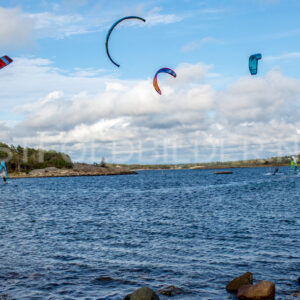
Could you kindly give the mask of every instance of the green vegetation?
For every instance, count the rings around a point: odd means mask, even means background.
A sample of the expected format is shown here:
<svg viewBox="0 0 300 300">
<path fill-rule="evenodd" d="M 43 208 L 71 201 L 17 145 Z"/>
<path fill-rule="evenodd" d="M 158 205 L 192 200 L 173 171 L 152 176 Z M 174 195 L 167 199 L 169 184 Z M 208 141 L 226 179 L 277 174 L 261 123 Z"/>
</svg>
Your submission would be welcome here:
<svg viewBox="0 0 300 300">
<path fill-rule="evenodd" d="M 239 160 L 239 161 L 216 162 L 206 163 L 197 163 L 175 164 L 162 164 L 152 165 L 132 164 L 128 165 L 124 164 L 106 164 L 112 167 L 118 166 L 127 168 L 133 170 L 144 169 L 144 170 L 167 169 L 190 169 L 197 168 L 202 169 L 200 168 L 206 169 L 229 168 L 256 167 L 260 167 L 267 166 L 265 167 L 282 166 L 286 166 L 290 165 L 291 156 L 285 156 L 281 157 L 273 157 L 266 159 Z M 300 155 L 296 155 L 297 161 L 300 161 Z"/>
<path fill-rule="evenodd" d="M 0 143 L 0 160 L 6 161 L 8 171 L 15 172 L 28 172 L 34 169 L 42 169 L 47 167 L 66 168 L 72 168 L 73 164 L 69 155 L 63 153 L 57 152 L 53 150 L 47 151 L 39 149 L 38 150 L 31 148 L 23 148 L 20 146 L 15 147 L 14 145 L 9 146 L 3 143 Z"/>
</svg>

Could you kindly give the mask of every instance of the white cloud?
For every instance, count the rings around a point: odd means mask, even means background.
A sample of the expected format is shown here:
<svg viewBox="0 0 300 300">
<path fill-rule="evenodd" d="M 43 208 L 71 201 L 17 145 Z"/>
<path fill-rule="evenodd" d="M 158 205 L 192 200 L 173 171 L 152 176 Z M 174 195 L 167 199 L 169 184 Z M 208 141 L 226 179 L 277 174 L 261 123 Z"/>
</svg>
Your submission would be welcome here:
<svg viewBox="0 0 300 300">
<path fill-rule="evenodd" d="M 8 68 L 0 74 L 0 81 L 5 83 L 6 89 L 0 91 L 0 105 L 12 113 L 23 114 L 23 119 L 16 124 L 3 123 L 0 127 L 0 137 L 5 142 L 24 145 L 51 148 L 70 153 L 74 159 L 93 161 L 94 157 L 87 156 L 96 151 L 102 157 L 103 153 L 107 153 L 107 158 L 117 161 L 159 162 L 168 160 L 174 162 L 183 161 L 201 161 L 243 158 L 241 155 L 256 157 L 269 156 L 265 153 L 290 151 L 286 147 L 294 143 L 300 127 L 299 115 L 300 85 L 299 80 L 285 77 L 279 70 L 272 70 L 265 77 L 259 78 L 248 77 L 242 78 L 224 90 L 217 92 L 209 84 L 210 72 L 214 66 L 199 64 L 181 64 L 175 69 L 177 78 L 162 74 L 159 78 L 159 84 L 162 91 L 162 97 L 154 91 L 151 79 L 141 80 L 124 80 L 103 75 L 95 70 L 88 70 L 91 76 L 82 76 L 77 72 L 70 74 L 53 67 L 50 60 L 22 58 L 15 61 L 14 68 Z M 248 152 L 244 154 L 246 144 Z"/>
<path fill-rule="evenodd" d="M 6 8 L 0 7 L 0 48 L 21 48 L 32 44 L 35 39 L 48 37 L 55 38 L 62 38 L 73 35 L 99 31 L 105 29 L 104 25 L 106 21 L 102 18 L 98 18 L 71 12 L 64 14 L 57 12 L 51 12 L 51 11 L 36 13 L 28 13 L 19 8 Z"/>
<path fill-rule="evenodd" d="M 285 53 L 280 55 L 274 56 L 265 56 L 264 59 L 267 60 L 271 61 L 278 60 L 295 59 L 299 59 L 300 57 L 300 52 L 292 52 L 290 53 Z"/>
<path fill-rule="evenodd" d="M 86 5 L 86 1 L 81 1 L 74 6 L 71 10 L 74 1 L 66 1 L 56 9 L 56 4 L 51 10 L 37 13 L 28 13 L 18 8 L 6 8 L 0 7 L 0 48 L 5 48 L 9 47 L 20 48 L 31 44 L 36 39 L 49 37 L 59 39 L 73 35 L 82 34 L 93 32 L 98 32 L 107 29 L 107 26 L 112 24 L 111 16 L 96 16 L 93 11 L 80 14 L 74 11 L 75 7 L 79 8 Z M 162 14 L 160 8 L 156 7 L 144 13 L 147 26 L 155 26 L 161 24 L 169 24 L 181 21 L 182 18 L 173 14 Z M 134 26 L 130 22 L 124 26 Z"/>
<path fill-rule="evenodd" d="M 283 120 L 288 123 L 292 123 L 297 121 L 298 102 L 300 93 L 300 81 L 295 79 L 284 77 L 278 70 L 274 69 L 267 74 L 264 78 L 258 78 L 246 77 L 241 79 L 227 89 L 219 93 L 218 100 L 219 111 L 222 117 L 226 119 L 229 124 L 240 124 L 246 122 L 260 122 L 267 123 L 273 120 Z"/>
<path fill-rule="evenodd" d="M 220 42 L 216 39 L 212 37 L 206 37 L 198 41 L 193 41 L 183 46 L 181 49 L 182 52 L 189 52 L 194 51 L 198 49 L 207 44 L 215 43 L 219 43 Z"/>
<path fill-rule="evenodd" d="M 23 13 L 21 9 L 17 8 L 6 8 L 0 7 L 0 49 L 14 48 L 18 48 L 26 46 L 32 41 L 32 35 L 34 28 L 35 23 L 32 19 Z"/>
<path fill-rule="evenodd" d="M 62 38 L 73 35 L 99 31 L 103 28 L 101 18 L 97 19 L 93 18 L 87 18 L 81 15 L 77 14 L 71 14 L 65 15 L 48 12 L 44 12 L 42 13 L 28 14 L 28 17 L 32 19 L 35 25 L 35 32 L 38 38 L 50 37 L 55 38 Z"/>
<path fill-rule="evenodd" d="M 183 18 L 174 14 L 162 14 L 161 12 L 161 8 L 156 7 L 146 14 L 146 24 L 152 26 L 154 26 L 160 24 L 168 24 L 180 22 L 182 19 Z"/>
</svg>

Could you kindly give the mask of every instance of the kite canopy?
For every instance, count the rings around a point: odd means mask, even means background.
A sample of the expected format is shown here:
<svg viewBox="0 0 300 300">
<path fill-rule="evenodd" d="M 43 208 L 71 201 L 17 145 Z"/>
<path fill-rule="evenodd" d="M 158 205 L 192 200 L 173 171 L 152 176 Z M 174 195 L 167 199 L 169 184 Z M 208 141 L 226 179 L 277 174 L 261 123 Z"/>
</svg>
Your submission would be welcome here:
<svg viewBox="0 0 300 300">
<path fill-rule="evenodd" d="M 6 66 L 12 62 L 14 61 L 9 57 L 7 56 L 4 56 L 0 58 L 0 69 L 1 69 Z"/>
<path fill-rule="evenodd" d="M 291 168 L 294 170 L 297 170 L 297 165 L 298 167 L 296 157 L 294 156 L 292 156 L 291 164 Z"/>
<path fill-rule="evenodd" d="M 161 95 L 161 91 L 158 85 L 157 81 L 157 77 L 159 73 L 167 73 L 171 75 L 176 78 L 176 73 L 172 70 L 168 68 L 162 68 L 158 70 L 155 75 L 153 80 L 153 84 L 156 91 Z"/>
<path fill-rule="evenodd" d="M 145 22 L 146 20 L 140 17 L 134 16 L 128 16 L 123 18 L 122 18 L 115 22 L 109 30 L 107 34 L 105 45 L 107 54 L 111 62 L 117 66 L 118 67 L 120 67 L 120 65 L 114 61 L 111 57 L 109 52 L 108 45 L 109 39 L 112 32 L 117 25 L 124 20 L 131 19 L 137 19 L 142 21 Z"/>
<path fill-rule="evenodd" d="M 249 68 L 251 75 L 255 75 L 257 74 L 258 64 L 258 59 L 259 61 L 262 57 L 262 55 L 260 54 L 254 54 L 249 57 Z"/>
<path fill-rule="evenodd" d="M 0 166 L 0 179 L 1 177 L 7 179 L 7 169 L 4 161 L 1 161 Z"/>
</svg>

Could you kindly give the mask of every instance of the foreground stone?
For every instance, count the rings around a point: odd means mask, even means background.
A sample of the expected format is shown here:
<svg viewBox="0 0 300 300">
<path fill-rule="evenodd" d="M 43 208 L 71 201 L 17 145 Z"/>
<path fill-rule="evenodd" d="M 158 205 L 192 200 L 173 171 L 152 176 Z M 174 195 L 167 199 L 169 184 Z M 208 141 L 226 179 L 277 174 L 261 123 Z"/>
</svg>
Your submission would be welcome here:
<svg viewBox="0 0 300 300">
<path fill-rule="evenodd" d="M 226 287 L 227 291 L 232 292 L 237 292 L 239 288 L 243 286 L 243 285 L 247 285 L 252 284 L 253 280 L 253 275 L 251 272 L 247 272 L 242 275 L 234 279 L 230 282 L 228 283 Z"/>
<path fill-rule="evenodd" d="M 157 291 L 160 293 L 160 294 L 168 296 L 173 296 L 183 293 L 183 290 L 180 288 L 176 287 L 172 285 L 170 286 L 169 286 L 165 288 L 163 288 Z"/>
<path fill-rule="evenodd" d="M 147 287 L 143 287 L 136 290 L 136 291 L 131 294 L 127 295 L 123 300 L 160 300 L 156 293 L 154 291 Z"/>
<path fill-rule="evenodd" d="M 237 295 L 238 299 L 257 300 L 271 300 L 275 299 L 275 285 L 273 282 L 267 281 L 261 281 L 253 285 L 245 285 L 239 288 L 238 293 Z"/>
</svg>

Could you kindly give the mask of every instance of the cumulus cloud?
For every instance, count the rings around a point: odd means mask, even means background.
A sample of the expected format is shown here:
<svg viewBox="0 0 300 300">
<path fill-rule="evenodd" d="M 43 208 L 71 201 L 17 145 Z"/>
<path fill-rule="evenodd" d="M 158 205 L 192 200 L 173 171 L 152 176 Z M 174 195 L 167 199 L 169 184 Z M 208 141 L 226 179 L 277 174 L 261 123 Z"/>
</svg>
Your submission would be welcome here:
<svg viewBox="0 0 300 300">
<path fill-rule="evenodd" d="M 300 88 L 299 80 L 286 77 L 277 69 L 272 70 L 262 78 L 244 77 L 222 91 L 217 91 L 209 84 L 210 76 L 213 66 L 202 64 L 181 64 L 176 68 L 177 78 L 163 74 L 158 78 L 162 93 L 161 97 L 154 91 L 151 79 L 135 80 L 124 80 L 103 74 L 94 70 L 88 70 L 89 76 L 83 76 L 82 72 L 68 73 L 54 67 L 49 60 L 35 58 L 17 59 L 14 68 L 8 68 L 0 74 L 0 80 L 4 82 L 7 88 L 0 91 L 0 104 L 7 107 L 10 112 L 23 115 L 23 119 L 16 124 L 3 123 L 0 132 L 2 139 L 10 143 L 49 148 L 70 153 L 75 160 L 95 161 L 93 153 L 98 153 L 100 159 L 104 155 L 110 160 L 128 162 L 159 162 L 202 161 L 256 157 L 261 157 L 290 151 L 299 142 L 295 137 L 300 130 L 299 112 Z"/>
<path fill-rule="evenodd" d="M 102 88 L 98 84 L 98 92 L 94 94 L 83 92 L 71 94 L 66 94 L 61 91 L 52 91 L 38 101 L 31 104 L 22 105 L 17 108 L 18 113 L 21 111 L 26 115 L 20 127 L 31 129 L 48 131 L 50 128 L 54 130 L 69 130 L 79 124 L 91 125 L 102 119 L 110 119 L 144 117 L 149 116 L 153 117 L 158 116 L 162 118 L 167 118 L 169 123 L 176 123 L 178 116 L 174 117 L 178 111 L 182 112 L 187 111 L 193 111 L 197 110 L 199 112 L 209 110 L 212 106 L 214 96 L 214 92 L 212 88 L 206 84 L 199 84 L 210 67 L 200 64 L 195 66 L 186 64 L 179 66 L 178 71 L 182 71 L 182 77 L 176 83 L 173 78 L 161 78 L 160 83 L 165 96 L 161 97 L 155 93 L 150 79 L 130 82 L 111 78 L 102 79 Z M 189 72 L 193 72 L 196 77 L 198 76 L 198 86 L 192 86 L 187 92 L 187 81 L 189 77 Z M 146 117 L 143 124 L 147 128 L 147 119 L 152 125 L 153 121 Z M 68 78 L 72 82 L 79 82 L 79 78 Z M 45 76 L 45 80 L 49 83 L 46 77 L 51 77 L 42 71 L 41 75 Z M 79 84 L 83 88 L 83 81 Z M 181 100 L 185 97 L 185 101 Z"/>
<path fill-rule="evenodd" d="M 298 120 L 295 112 L 299 110 L 299 105 L 298 103 L 300 91 L 300 81 L 296 79 L 284 77 L 279 70 L 274 69 L 268 73 L 264 78 L 257 78 L 247 77 L 241 79 L 227 89 L 219 93 L 218 98 L 219 113 L 226 119 L 228 123 L 235 124 L 250 122 L 262 122 L 266 123 L 272 120 L 283 120 L 289 124 Z"/>
</svg>

